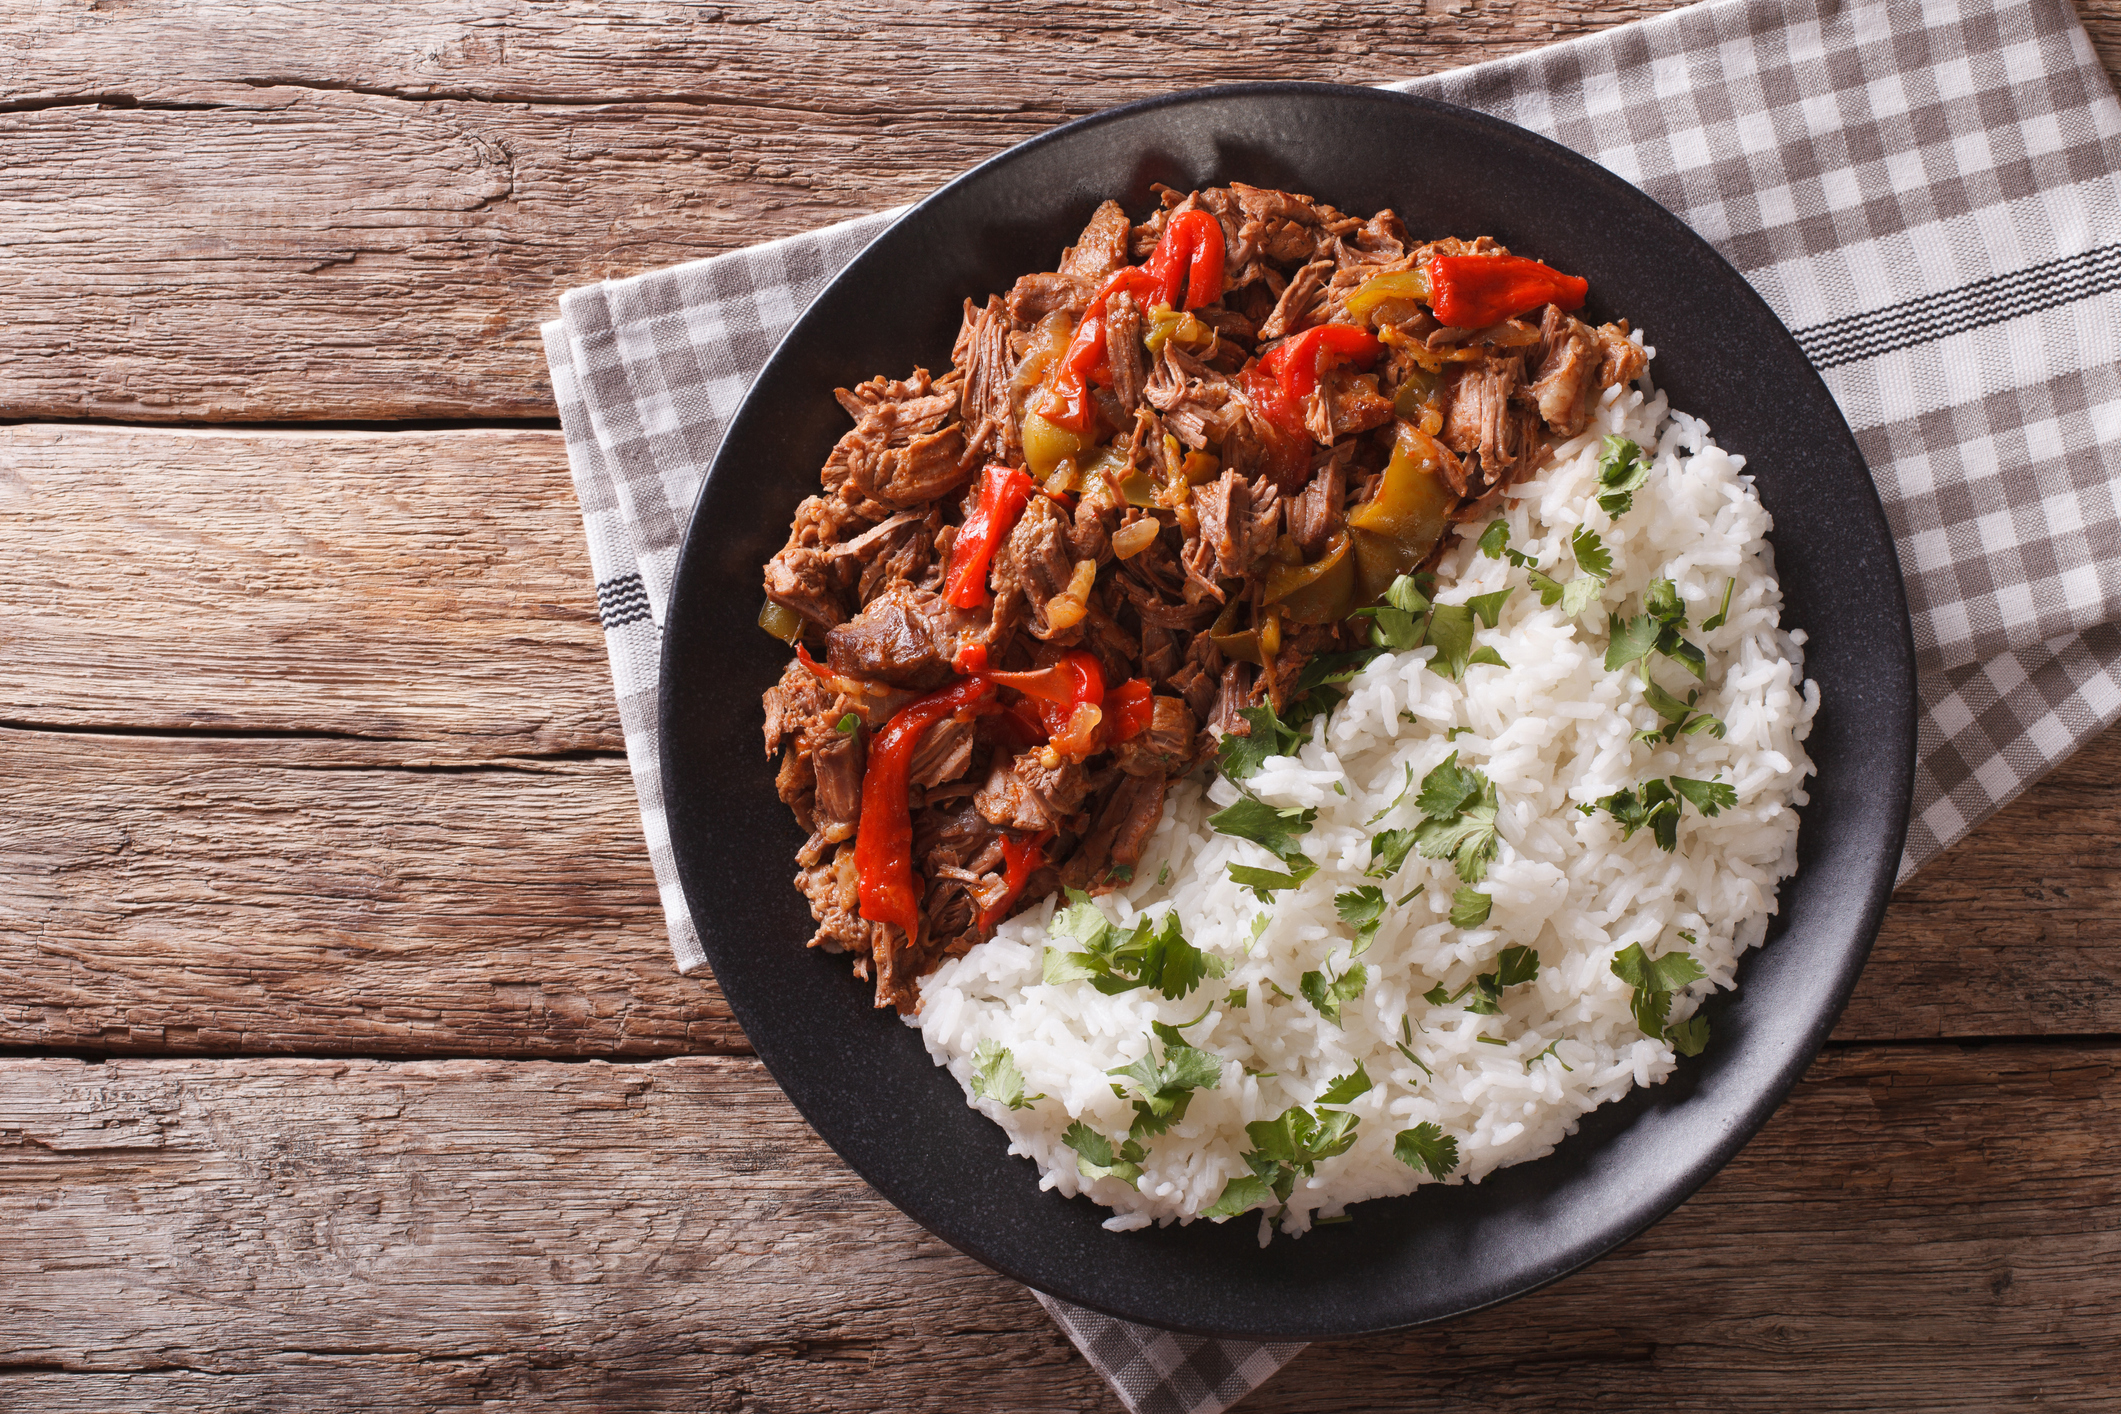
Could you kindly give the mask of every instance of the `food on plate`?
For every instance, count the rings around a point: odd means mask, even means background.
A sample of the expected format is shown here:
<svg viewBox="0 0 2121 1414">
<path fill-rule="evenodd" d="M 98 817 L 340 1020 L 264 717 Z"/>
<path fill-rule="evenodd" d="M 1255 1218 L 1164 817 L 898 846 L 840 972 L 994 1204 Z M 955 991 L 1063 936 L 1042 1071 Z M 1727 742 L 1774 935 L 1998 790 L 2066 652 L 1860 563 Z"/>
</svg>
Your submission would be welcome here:
<svg viewBox="0 0 2121 1414">
<path fill-rule="evenodd" d="M 856 424 L 837 444 L 766 573 L 761 625 L 798 649 L 765 703 L 765 747 L 780 756 L 779 791 L 807 832 L 797 881 L 818 923 L 813 945 L 851 953 L 882 1005 L 913 1009 L 919 978 L 1066 886 L 1097 895 L 1131 883 L 1170 790 L 1263 706 L 1284 713 L 1352 654 L 1374 651 L 1364 609 L 1440 555 L 1450 525 L 1487 516 L 1557 438 L 1579 437 L 1599 397 L 1641 374 L 1646 355 L 1621 324 L 1595 328 L 1575 318 L 1586 284 L 1483 239 L 1416 242 L 1389 210 L 1361 220 L 1301 196 L 1239 185 L 1184 194 L 1170 191 L 1142 223 L 1107 201 L 1057 265 L 966 308 L 949 371 L 878 377 L 836 395 Z"/>
<path fill-rule="evenodd" d="M 1802 633 L 1783 630 L 1765 512 L 1737 458 L 1653 388 L 1640 334 L 1579 320 L 1587 283 L 1483 239 L 1415 242 L 1389 211 L 1362 221 L 1292 194 L 1236 186 L 1179 195 L 1138 225 L 1108 202 L 1059 265 L 967 310 L 950 370 L 840 392 L 856 421 L 771 565 L 761 623 L 797 649 L 764 705 L 783 795 L 810 833 L 798 861 L 822 947 L 846 951 L 1049 1186 L 1112 1207 L 1111 1228 L 1256 1214 L 1261 1238 L 1349 1218 L 1349 1205 L 1544 1155 L 1592 1108 L 1663 1077 L 1710 1042 L 1700 1004 L 1762 939 L 1794 857 L 1817 687 L 1802 678 Z"/>
</svg>

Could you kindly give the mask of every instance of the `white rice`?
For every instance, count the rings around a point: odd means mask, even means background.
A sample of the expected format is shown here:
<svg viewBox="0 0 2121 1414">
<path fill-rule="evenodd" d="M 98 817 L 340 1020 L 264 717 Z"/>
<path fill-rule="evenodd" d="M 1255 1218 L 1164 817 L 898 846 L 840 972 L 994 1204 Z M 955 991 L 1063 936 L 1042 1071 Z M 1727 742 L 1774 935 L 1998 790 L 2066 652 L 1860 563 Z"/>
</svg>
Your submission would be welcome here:
<svg viewBox="0 0 2121 1414">
<path fill-rule="evenodd" d="M 1476 633 L 1511 666 L 1471 666 L 1458 684 L 1429 669 L 1433 647 L 1378 658 L 1349 684 L 1349 696 L 1291 757 L 1274 757 L 1245 785 L 1269 804 L 1318 810 L 1300 846 L 1320 867 L 1306 882 L 1263 903 L 1227 875 L 1230 864 L 1282 868 L 1258 845 L 1208 830 L 1205 817 L 1238 798 L 1228 780 L 1174 782 L 1159 829 L 1131 885 L 1099 902 L 1117 925 L 1175 907 L 1187 940 L 1225 961 L 1228 975 L 1175 1002 L 1144 987 L 1107 997 L 1085 980 L 1048 986 L 1041 973 L 1054 904 L 1029 911 L 924 980 L 917 1024 L 930 1051 L 1053 1187 L 1109 1206 L 1115 1231 L 1195 1217 L 1248 1169 L 1245 1125 L 1311 1102 L 1360 1062 L 1375 1086 L 1346 1108 L 1360 1118 L 1354 1146 L 1297 1181 L 1281 1226 L 1295 1234 L 1363 1199 L 1407 1193 L 1431 1177 L 1394 1157 L 1394 1135 L 1428 1121 L 1458 1141 L 1456 1184 L 1549 1153 L 1590 1109 L 1673 1073 L 1673 1046 L 1639 1029 L 1612 959 L 1633 943 L 1650 955 L 1688 951 L 1708 974 L 1672 1000 L 1672 1019 L 1688 1017 L 1711 988 L 1731 988 L 1739 955 L 1762 940 L 1780 881 L 1792 872 L 1816 685 L 1802 678 L 1801 632 L 1783 632 L 1766 514 L 1737 458 L 1716 447 L 1703 423 L 1669 409 L 1647 382 L 1606 394 L 1585 434 L 1562 445 L 1506 507 L 1512 545 L 1564 579 L 1575 570 L 1568 539 L 1580 525 L 1597 531 L 1614 558 L 1603 599 L 1569 622 L 1528 588 L 1525 572 L 1475 549 L 1483 525 L 1464 526 L 1439 568 L 1445 603 L 1515 585 L 1497 628 Z M 1458 881 L 1449 862 L 1411 855 L 1384 887 L 1389 901 L 1425 884 L 1423 896 L 1388 910 L 1368 952 L 1369 987 L 1331 1023 L 1298 995 L 1302 973 L 1345 970 L 1354 932 L 1336 916 L 1334 894 L 1363 885 L 1374 832 L 1419 823 L 1412 796 L 1379 824 L 1365 823 L 1453 752 L 1494 782 L 1502 844 L 1483 884 L 1494 904 L 1485 926 L 1461 930 L 1446 919 Z M 1195 1091 L 1182 1122 L 1149 1141 L 1138 1187 L 1114 1177 L 1086 1181 L 1062 1136 L 1073 1120 L 1123 1139 L 1135 1114 L 1108 1075 L 1151 1047 L 1151 1022 L 1187 1023 L 1186 1040 L 1226 1061 L 1217 1087 Z M 1660 724 L 1632 670 L 1606 672 L 1607 612 L 1638 613 L 1647 584 L 1675 580 L 1709 664 L 1700 701 L 1728 730 L 1643 745 L 1632 734 Z M 1646 828 L 1627 840 L 1611 815 L 1576 808 L 1658 776 L 1730 782 L 1739 804 L 1712 819 L 1685 805 L 1675 853 L 1661 850 Z M 1537 979 L 1506 991 L 1496 1016 L 1422 1000 L 1439 982 L 1454 993 L 1512 942 L 1537 948 Z M 1600 439 L 1611 432 L 1656 451 L 1652 476 L 1617 523 L 1598 506 Z M 975 1049 L 990 1040 L 1008 1048 L 1037 1102 L 1020 1111 L 970 1095 Z M 1693 682 L 1677 665 L 1652 657 L 1656 679 L 1683 698 Z M 1406 1019 L 1426 1075 L 1394 1048 Z M 1701 633 L 1735 576 L 1727 622 Z"/>
</svg>

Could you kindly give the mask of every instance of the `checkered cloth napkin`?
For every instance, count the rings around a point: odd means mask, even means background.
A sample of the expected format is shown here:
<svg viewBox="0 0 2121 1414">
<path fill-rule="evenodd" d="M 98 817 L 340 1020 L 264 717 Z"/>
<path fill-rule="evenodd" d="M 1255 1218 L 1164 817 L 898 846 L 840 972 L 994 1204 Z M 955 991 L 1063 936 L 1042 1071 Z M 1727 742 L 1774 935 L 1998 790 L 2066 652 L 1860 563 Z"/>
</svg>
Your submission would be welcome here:
<svg viewBox="0 0 2121 1414">
<path fill-rule="evenodd" d="M 1639 186 L 1719 248 L 1791 327 L 1853 427 L 1891 520 L 1913 610 L 1922 706 L 1915 813 L 1901 874 L 1919 868 L 2121 714 L 2121 297 L 2121 106 L 2067 0 L 1714 1 L 1576 41 L 1395 87 L 1483 110 L 1557 139 Z M 741 252 L 569 293 L 544 333 L 570 458 L 584 513 L 628 750 L 679 969 L 704 961 L 674 870 L 660 791 L 655 699 L 660 626 L 689 510 L 723 430 L 776 341 L 826 281 L 897 214 L 889 212 Z M 1040 1296 L 1069 1337 L 1137 1414 L 1216 1414 L 1256 1387 L 1301 1347 L 1202 1340 L 1124 1323 Z"/>
</svg>

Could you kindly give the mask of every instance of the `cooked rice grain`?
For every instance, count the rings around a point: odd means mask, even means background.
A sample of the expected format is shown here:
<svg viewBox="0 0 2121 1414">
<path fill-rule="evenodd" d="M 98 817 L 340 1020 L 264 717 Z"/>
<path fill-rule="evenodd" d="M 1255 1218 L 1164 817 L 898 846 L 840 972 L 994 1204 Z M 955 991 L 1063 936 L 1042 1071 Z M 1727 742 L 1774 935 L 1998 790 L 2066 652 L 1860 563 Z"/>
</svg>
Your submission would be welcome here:
<svg viewBox="0 0 2121 1414">
<path fill-rule="evenodd" d="M 1610 389 L 1584 435 L 1564 444 L 1506 506 L 1512 544 L 1563 579 L 1574 573 L 1569 536 L 1581 525 L 1613 553 L 1605 592 L 1573 622 L 1541 606 L 1523 571 L 1478 552 L 1482 524 L 1463 527 L 1439 570 L 1444 600 L 1515 586 L 1497 629 L 1478 633 L 1511 666 L 1473 666 L 1461 684 L 1428 670 L 1433 648 L 1385 656 L 1350 682 L 1348 698 L 1292 757 L 1271 759 L 1247 787 L 1272 805 L 1317 808 L 1302 847 L 1320 868 L 1268 905 L 1228 878 L 1228 865 L 1280 866 L 1257 845 L 1208 831 L 1206 816 L 1237 798 L 1229 781 L 1176 786 L 1135 883 L 1100 901 L 1116 924 L 1173 907 L 1194 945 L 1214 952 L 1229 971 L 1182 1001 L 1141 989 L 1106 997 L 1086 982 L 1047 985 L 1042 964 L 1050 902 L 924 980 L 917 1026 L 973 1104 L 1008 1131 L 1012 1151 L 1040 1165 L 1044 1186 L 1098 1200 L 1115 1231 L 1192 1218 L 1247 1169 L 1245 1125 L 1308 1104 L 1360 1061 L 1376 1086 L 1349 1107 L 1360 1119 L 1355 1146 L 1297 1183 L 1284 1228 L 1296 1233 L 1352 1204 L 1432 1180 L 1393 1157 L 1394 1138 L 1423 1121 L 1457 1138 L 1461 1163 L 1448 1182 L 1477 1181 L 1496 1168 L 1544 1156 L 1588 1110 L 1665 1078 L 1676 1063 L 1661 1037 L 1644 1036 L 1611 959 L 1632 943 L 1648 952 L 1690 951 L 1709 975 L 1673 999 L 1672 1019 L 1688 1017 L 1711 988 L 1730 988 L 1740 954 L 1762 941 L 1779 882 L 1794 870 L 1804 746 L 1819 693 L 1802 675 L 1802 633 L 1781 629 L 1769 523 L 1739 459 L 1686 414 L 1668 412 L 1662 394 Z M 1413 856 L 1385 887 L 1389 901 L 1425 884 L 1423 896 L 1390 908 L 1363 962 L 1368 990 L 1343 1008 L 1338 1026 L 1297 996 L 1305 972 L 1344 969 L 1354 932 L 1338 920 L 1335 893 L 1375 881 L 1363 877 L 1374 831 L 1418 822 L 1411 799 L 1376 825 L 1366 823 L 1453 751 L 1495 784 L 1502 845 L 1484 886 L 1494 896 L 1485 926 L 1463 930 L 1446 919 L 1458 883 L 1447 862 Z M 1151 1024 L 1206 1018 L 1185 1031 L 1226 1062 L 1217 1088 L 1196 1092 L 1182 1123 L 1149 1143 L 1139 1187 L 1083 1179 L 1062 1134 L 1075 1119 L 1122 1137 L 1133 1118 L 1108 1073 L 1140 1058 Z M 1638 613 L 1645 586 L 1672 578 L 1709 660 L 1700 706 L 1723 719 L 1727 734 L 1683 736 L 1673 745 L 1636 743 L 1636 731 L 1660 724 L 1632 671 L 1606 672 L 1607 612 Z M 1628 839 L 1603 810 L 1587 816 L 1575 807 L 1672 774 L 1732 783 L 1738 805 L 1708 819 L 1684 807 L 1676 852 L 1664 853 L 1645 829 Z M 1542 964 L 1535 981 L 1505 992 L 1500 1015 L 1422 999 L 1438 983 L 1455 992 L 1511 943 L 1535 946 Z M 1657 452 L 1649 481 L 1616 524 L 1597 504 L 1602 438 L 1617 433 Z M 1017 1112 L 970 1095 L 973 1055 L 989 1039 L 1011 1050 L 1030 1093 L 1047 1097 Z M 1693 681 L 1676 665 L 1653 658 L 1659 682 L 1683 698 Z M 1410 1064 L 1393 1045 L 1411 1020 L 1413 1050 L 1433 1076 Z M 1727 622 L 1702 635 L 1735 575 Z M 1248 1005 L 1225 1006 L 1231 989 L 1245 988 Z"/>
</svg>

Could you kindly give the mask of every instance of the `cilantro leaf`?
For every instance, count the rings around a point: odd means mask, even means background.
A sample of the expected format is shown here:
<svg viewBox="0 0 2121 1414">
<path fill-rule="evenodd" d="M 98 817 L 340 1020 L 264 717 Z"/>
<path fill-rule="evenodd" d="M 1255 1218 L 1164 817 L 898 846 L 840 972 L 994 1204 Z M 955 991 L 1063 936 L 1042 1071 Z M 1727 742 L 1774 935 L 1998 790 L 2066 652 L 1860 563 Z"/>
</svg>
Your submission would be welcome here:
<svg viewBox="0 0 2121 1414">
<path fill-rule="evenodd" d="M 1645 484 L 1651 471 L 1637 444 L 1631 440 L 1613 435 L 1605 437 L 1599 464 L 1602 492 L 1599 503 L 1608 516 L 1617 519 L 1633 507 L 1633 494 Z"/>
<path fill-rule="evenodd" d="M 1216 1220 L 1239 1215 L 1253 1208 L 1273 1203 L 1276 1199 L 1272 1188 L 1266 1179 L 1254 1174 L 1247 1174 L 1230 1178 L 1217 1201 L 1201 1212 L 1200 1217 Z"/>
<path fill-rule="evenodd" d="M 1512 945 L 1504 948 L 1498 958 L 1497 982 L 1500 987 L 1508 987 L 1531 981 L 1536 978 L 1540 965 L 1537 950 L 1519 945 Z"/>
<path fill-rule="evenodd" d="M 1709 1038 L 1709 1025 L 1706 1018 L 1697 1015 L 1684 1021 L 1673 1024 L 1665 1031 L 1666 1039 L 1671 1042 L 1678 1054 L 1685 1057 L 1698 1056 L 1706 1046 Z"/>
<path fill-rule="evenodd" d="M 1130 932 L 1121 936 L 1086 894 L 1070 889 L 1071 905 L 1056 916 L 1052 932 L 1085 944 L 1079 951 L 1048 945 L 1044 954 L 1042 980 L 1051 985 L 1086 979 L 1108 996 L 1146 985 L 1175 1000 L 1190 994 L 1205 976 L 1221 977 L 1228 967 L 1222 959 L 1195 948 L 1183 937 L 1175 910 L 1164 913 L 1160 921 L 1142 917 Z"/>
<path fill-rule="evenodd" d="M 1529 566 L 1530 560 L 1528 556 L 1509 548 L 1510 534 L 1506 520 L 1499 518 L 1487 527 L 1477 543 L 1478 550 L 1488 558 L 1504 559 L 1521 568 Z"/>
<path fill-rule="evenodd" d="M 1218 747 L 1218 766 L 1224 774 L 1234 781 L 1248 778 L 1258 770 L 1269 757 L 1292 754 L 1302 740 L 1301 734 L 1280 722 L 1270 701 L 1240 711 L 1238 715 L 1248 723 L 1249 735 L 1223 734 Z"/>
<path fill-rule="evenodd" d="M 1313 1104 L 1317 1106 L 1344 1106 L 1375 1087 L 1362 1064 L 1358 1062 L 1354 1070 L 1346 1075 L 1335 1078 Z"/>
<path fill-rule="evenodd" d="M 1735 577 L 1727 581 L 1718 612 L 1700 625 L 1705 634 L 1724 626 L 1728 619 L 1730 604 L 1735 584 Z"/>
<path fill-rule="evenodd" d="M 1656 647 L 1664 625 L 1646 613 L 1625 620 L 1616 612 L 1609 616 L 1609 642 L 1604 662 L 1607 671 L 1618 671 L 1646 657 Z"/>
<path fill-rule="evenodd" d="M 1457 814 L 1476 801 L 1486 783 L 1483 774 L 1476 768 L 1458 766 L 1458 753 L 1454 752 L 1423 778 L 1420 791 L 1416 798 L 1416 808 L 1425 816 L 1439 818 Z"/>
<path fill-rule="evenodd" d="M 1443 984 L 1439 983 L 1423 995 L 1423 1000 L 1432 1005 L 1448 1005 L 1454 999 Z"/>
<path fill-rule="evenodd" d="M 1473 638 L 1476 621 L 1489 628 L 1496 627 L 1501 609 L 1514 590 L 1506 589 L 1472 598 L 1460 605 L 1434 605 L 1430 612 L 1426 641 L 1438 648 L 1438 655 L 1429 665 L 1453 681 L 1461 680 L 1467 667 L 1479 662 L 1507 666 L 1492 648 L 1474 649 Z"/>
<path fill-rule="evenodd" d="M 1455 891 L 1449 919 L 1453 926 L 1464 929 L 1478 928 L 1488 920 L 1492 906 L 1492 896 L 1467 885 L 1463 885 Z"/>
<path fill-rule="evenodd" d="M 1704 816 L 1713 818 L 1727 808 L 1735 808 L 1737 801 L 1734 785 L 1719 781 L 1702 781 L 1674 776 L 1670 778 L 1672 788 L 1699 809 Z"/>
<path fill-rule="evenodd" d="M 976 1097 L 994 1100 L 1013 1110 L 1028 1109 L 1033 1102 L 1047 1097 L 1043 1094 L 1025 1096 L 1023 1077 L 1010 1051 L 990 1039 L 981 1042 L 975 1051 L 971 1090 Z"/>
<path fill-rule="evenodd" d="M 1157 1061 L 1153 1042 L 1136 1062 L 1107 1072 L 1128 1082 L 1125 1088 L 1134 1091 L 1136 1118 L 1130 1132 L 1135 1139 L 1160 1134 L 1184 1117 L 1194 1090 L 1217 1087 L 1222 1074 L 1222 1058 L 1174 1039 L 1175 1029 L 1159 1028 L 1167 1033 L 1164 1059 Z"/>
<path fill-rule="evenodd" d="M 1278 808 L 1247 794 L 1230 806 L 1209 817 L 1207 823 L 1214 831 L 1254 842 L 1286 863 L 1299 856 L 1294 842 L 1309 831 L 1318 814 L 1315 808 L 1298 809 Z"/>
<path fill-rule="evenodd" d="M 1134 1187 L 1142 1172 L 1140 1165 L 1147 1155 L 1138 1142 L 1129 1139 L 1116 1149 L 1111 1141 L 1079 1120 L 1071 1124 L 1063 1136 L 1063 1143 L 1078 1154 L 1078 1171 L 1086 1178 L 1094 1180 L 1113 1176 Z"/>
<path fill-rule="evenodd" d="M 1415 844 L 1418 831 L 1414 828 L 1384 830 L 1371 838 L 1371 861 L 1364 871 L 1366 877 L 1388 878 L 1398 870 Z"/>
<path fill-rule="evenodd" d="M 1336 1026 L 1341 1026 L 1341 1009 L 1344 1004 L 1361 996 L 1370 981 L 1365 965 L 1355 964 L 1339 977 L 1329 979 L 1320 971 L 1305 972 L 1300 979 L 1299 992 L 1319 1013 Z"/>
<path fill-rule="evenodd" d="M 1223 977 L 1228 967 L 1221 957 L 1206 953 L 1190 944 L 1182 935 L 1177 914 L 1174 910 L 1164 914 L 1162 923 L 1144 952 L 1136 974 L 1142 983 L 1158 991 L 1168 999 L 1179 1000 L 1190 994 L 1207 977 Z"/>
<path fill-rule="evenodd" d="M 1667 1029 L 1666 1024 L 1673 992 L 1707 975 L 1704 968 L 1686 952 L 1675 952 L 1651 959 L 1637 943 L 1616 954 L 1610 966 L 1614 975 L 1635 989 L 1631 999 L 1631 1010 L 1639 1028 L 1647 1035 L 1666 1037 L 1682 1055 L 1696 1055 L 1707 1042 L 1708 1026 L 1705 1018 L 1693 1018 Z"/>
<path fill-rule="evenodd" d="M 1671 993 L 1705 976 L 1705 970 L 1690 954 L 1683 952 L 1669 953 L 1657 958 L 1650 958 L 1639 944 L 1632 944 L 1616 954 L 1610 966 L 1612 973 L 1630 986 Z"/>
<path fill-rule="evenodd" d="M 1571 549 L 1582 574 L 1603 581 L 1610 577 L 1612 566 L 1612 553 L 1603 546 L 1601 536 L 1587 527 L 1581 527 L 1571 535 Z"/>
<path fill-rule="evenodd" d="M 1398 1160 L 1412 1168 L 1425 1169 L 1433 1179 L 1442 1180 L 1455 1170 L 1460 1160 L 1456 1138 L 1447 1135 L 1435 1123 L 1425 1122 L 1396 1135 L 1393 1152 Z"/>
<path fill-rule="evenodd" d="M 1551 1056 L 1561 1067 L 1565 1073 L 1573 1073 L 1574 1067 L 1569 1066 L 1558 1054 L 1559 1037 L 1555 1040 L 1549 1043 L 1547 1047 L 1527 1061 L 1527 1071 L 1539 1060 Z"/>
<path fill-rule="evenodd" d="M 1385 906 L 1385 896 L 1382 888 L 1374 885 L 1364 885 L 1352 890 L 1336 893 L 1334 901 L 1336 910 L 1342 922 L 1356 929 L 1356 940 L 1350 954 L 1351 959 L 1371 947 L 1381 922 Z"/>
<path fill-rule="evenodd" d="M 1301 872 L 1281 872 L 1253 866 L 1233 864 L 1228 867 L 1229 878 L 1240 885 L 1249 888 L 1262 903 L 1271 903 L 1273 893 L 1299 886 L 1314 870 L 1309 868 Z"/>
</svg>

